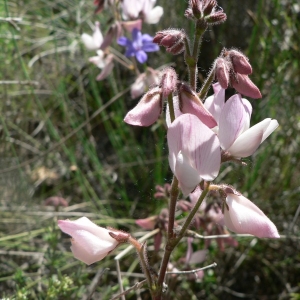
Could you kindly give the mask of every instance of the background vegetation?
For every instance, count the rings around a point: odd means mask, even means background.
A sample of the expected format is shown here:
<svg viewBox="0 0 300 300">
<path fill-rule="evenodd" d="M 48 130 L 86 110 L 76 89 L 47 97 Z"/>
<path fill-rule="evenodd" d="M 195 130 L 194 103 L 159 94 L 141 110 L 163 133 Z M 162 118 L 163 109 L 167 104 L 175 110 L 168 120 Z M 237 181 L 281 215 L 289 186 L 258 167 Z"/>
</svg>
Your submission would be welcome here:
<svg viewBox="0 0 300 300">
<path fill-rule="evenodd" d="M 103 226 L 110 226 L 134 232 L 139 236 L 145 234 L 135 225 L 134 220 L 158 213 L 165 204 L 153 197 L 155 185 L 170 182 L 171 176 L 166 158 L 167 152 L 163 120 L 150 128 L 134 128 L 123 123 L 123 118 L 127 111 L 136 104 L 127 91 L 135 76 L 117 65 L 109 78 L 101 82 L 95 80 L 99 70 L 87 61 L 91 55 L 80 42 L 81 32 L 91 33 L 90 24 L 99 19 L 105 33 L 110 14 L 93 15 L 93 1 L 65 0 L 61 1 L 5 0 L 0 7 L 0 65 L 0 138 L 1 167 L 0 175 L 0 296 L 4 299 L 87 299 L 93 280 L 105 266 L 111 269 L 103 275 L 94 295 L 94 299 L 108 299 L 119 291 L 113 256 L 89 267 L 74 259 L 69 251 L 69 239 L 60 232 L 56 224 L 56 219 L 75 218 L 85 215 Z M 215 242 L 211 244 L 206 264 L 217 262 L 218 267 L 207 271 L 201 283 L 182 276 L 169 284 L 177 294 L 171 294 L 170 299 L 300 299 L 300 203 L 299 198 L 300 148 L 300 75 L 300 6 L 297 0 L 218 0 L 229 18 L 225 24 L 210 29 L 205 36 L 199 64 L 200 82 L 206 76 L 212 62 L 224 47 L 240 49 L 248 55 L 254 70 L 252 79 L 262 91 L 264 99 L 252 101 L 254 112 L 252 122 L 255 123 L 267 117 L 277 118 L 280 126 L 248 162 L 248 167 L 238 167 L 228 164 L 221 171 L 219 181 L 234 185 L 257 204 L 277 226 L 284 238 L 277 240 L 238 238 L 239 244 L 235 249 L 229 246 L 222 253 Z M 194 26 L 182 16 L 187 5 L 186 1 L 159 0 L 159 4 L 164 7 L 165 13 L 159 25 L 144 26 L 144 31 L 153 35 L 155 31 L 169 27 L 184 28 L 191 33 Z M 134 275 L 140 271 L 135 255 L 129 255 L 121 261 L 124 288 L 129 287 L 141 279 Z M 58 210 L 44 205 L 44 200 L 52 196 L 61 196 L 68 200 L 69 206 Z M 152 53 L 150 65 L 156 67 L 175 60 L 162 49 L 159 53 Z M 175 57 L 176 69 L 182 79 L 187 79 L 182 57 Z M 126 299 L 147 299 L 147 293 L 143 289 L 138 293 L 129 294 Z M 179 257 L 186 249 L 182 244 L 174 257 Z M 205 244 L 199 241 L 199 250 Z M 154 268 L 159 267 L 154 259 Z M 12 21 L 7 18 L 21 18 Z"/>
</svg>

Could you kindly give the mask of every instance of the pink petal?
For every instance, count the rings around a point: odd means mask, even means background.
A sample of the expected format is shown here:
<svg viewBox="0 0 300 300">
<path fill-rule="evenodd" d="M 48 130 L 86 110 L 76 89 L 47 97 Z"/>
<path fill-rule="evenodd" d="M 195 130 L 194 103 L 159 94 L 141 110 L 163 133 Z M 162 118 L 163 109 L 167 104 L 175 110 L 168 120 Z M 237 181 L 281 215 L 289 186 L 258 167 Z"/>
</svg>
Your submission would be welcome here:
<svg viewBox="0 0 300 300">
<path fill-rule="evenodd" d="M 113 60 L 113 56 L 114 55 L 110 54 L 104 59 L 105 64 L 104 68 L 103 68 L 101 73 L 96 77 L 96 80 L 99 81 L 103 80 L 108 76 L 109 76 L 112 71 L 112 70 L 114 66 Z"/>
<path fill-rule="evenodd" d="M 218 124 L 220 115 L 225 103 L 225 89 L 222 88 L 219 83 L 214 83 L 216 84 L 213 84 L 214 91 L 214 95 L 207 98 L 205 101 L 204 105 L 206 109 L 210 112 Z"/>
<path fill-rule="evenodd" d="M 220 147 L 218 139 L 215 134 L 198 119 L 195 115 L 188 114 L 184 114 L 175 119 L 175 120 L 169 127 L 167 135 L 169 150 L 169 158 L 170 166 L 175 176 L 177 176 L 185 195 L 186 196 L 193 190 L 200 181 L 200 177 L 205 180 L 213 180 L 218 174 L 220 166 Z"/>
<path fill-rule="evenodd" d="M 244 106 L 245 110 L 245 117 L 244 126 L 242 130 L 242 132 L 243 132 L 249 129 L 250 125 L 250 121 L 252 112 L 252 107 L 251 103 L 247 100 L 248 99 L 242 98 L 242 102 Z"/>
<path fill-rule="evenodd" d="M 150 90 L 144 95 L 140 101 L 132 110 L 128 112 L 124 119 L 125 122 L 132 125 L 141 126 L 149 126 L 153 124 L 159 117 L 162 111 L 162 105 L 161 88 L 157 87 Z"/>
<path fill-rule="evenodd" d="M 228 229 L 237 233 L 246 234 L 252 234 L 258 237 L 280 238 L 277 229 L 273 222 L 253 203 L 249 200 L 243 196 L 239 195 L 232 194 L 228 194 L 226 200 L 229 210 L 225 207 L 224 215 L 225 217 L 225 224 Z"/>
<path fill-rule="evenodd" d="M 234 95 L 226 102 L 220 115 L 219 124 L 219 137 L 221 146 L 223 150 L 227 150 L 234 142 L 243 130 L 244 127 L 248 117 L 240 95 Z"/>
<path fill-rule="evenodd" d="M 251 80 L 248 76 L 249 75 L 243 75 L 239 73 L 236 73 L 237 78 L 232 80 L 232 85 L 237 91 L 243 95 L 250 97 L 254 99 L 262 98 L 262 96 L 259 89 L 258 88 Z"/>
<path fill-rule="evenodd" d="M 208 250 L 199 250 L 193 253 L 192 254 L 188 262 L 190 264 L 197 264 L 201 263 L 206 260 L 206 255 L 207 257 Z"/>
<path fill-rule="evenodd" d="M 204 105 L 195 92 L 188 87 L 183 84 L 180 88 L 179 96 L 180 106 L 182 113 L 187 114 L 192 114 L 197 116 L 204 124 L 210 128 L 217 126 L 217 122 L 216 121 L 210 112 L 206 109 Z"/>
<path fill-rule="evenodd" d="M 137 219 L 135 222 L 137 225 L 144 229 L 149 230 L 153 230 L 155 226 L 157 220 L 157 216 L 150 216 L 150 217 L 143 219 Z"/>
<path fill-rule="evenodd" d="M 98 226 L 85 217 L 82 217 L 77 220 L 73 221 L 67 220 L 59 220 L 58 225 L 62 231 L 72 236 L 72 245 L 71 249 L 75 257 L 80 260 L 86 263 L 86 264 L 90 264 L 100 260 L 103 258 L 118 245 L 117 241 L 109 235 L 109 231 L 106 229 Z"/>
<path fill-rule="evenodd" d="M 88 265 L 92 264 L 103 259 L 108 253 L 108 251 L 103 252 L 96 255 L 91 255 L 90 251 L 83 247 L 78 243 L 74 240 L 70 241 L 72 242 L 71 250 L 75 258 L 83 262 Z"/>
<path fill-rule="evenodd" d="M 267 137 L 272 131 L 276 129 L 277 126 L 275 127 L 277 121 L 273 122 L 270 118 L 267 118 L 252 127 L 243 133 L 237 138 L 233 144 L 228 150 L 230 154 L 236 157 L 246 157 L 252 155 L 256 150 L 259 146 L 263 140 L 265 132 L 267 132 Z"/>
</svg>

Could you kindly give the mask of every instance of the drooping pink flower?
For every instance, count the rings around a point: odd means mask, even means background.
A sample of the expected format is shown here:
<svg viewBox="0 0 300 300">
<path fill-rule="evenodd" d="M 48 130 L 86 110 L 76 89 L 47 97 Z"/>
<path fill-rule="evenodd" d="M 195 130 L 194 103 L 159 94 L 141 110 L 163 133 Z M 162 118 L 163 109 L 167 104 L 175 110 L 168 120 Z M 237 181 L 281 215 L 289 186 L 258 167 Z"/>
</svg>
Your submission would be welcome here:
<svg viewBox="0 0 300 300">
<path fill-rule="evenodd" d="M 114 66 L 114 58 L 112 54 L 105 55 L 105 54 L 102 50 L 98 50 L 97 52 L 97 56 L 91 57 L 90 56 L 89 61 L 95 64 L 98 68 L 102 69 L 101 73 L 97 76 L 96 80 L 100 81 L 106 78 L 111 72 Z"/>
<path fill-rule="evenodd" d="M 138 76 L 133 84 L 132 83 L 131 90 L 131 99 L 135 99 L 144 94 L 150 88 L 156 85 L 158 85 L 160 77 L 160 72 L 149 67 L 147 67 L 147 70 L 143 73 Z"/>
<path fill-rule="evenodd" d="M 124 242 L 128 236 L 128 234 L 121 232 L 106 229 L 98 226 L 85 217 L 83 217 L 74 221 L 66 220 L 59 220 L 58 225 L 62 231 L 72 236 L 72 244 L 71 249 L 75 258 L 82 261 L 88 265 L 101 260 L 109 254 L 113 250 L 118 246 L 122 239 Z M 118 238 L 113 238 L 111 234 L 116 237 Z"/>
<path fill-rule="evenodd" d="M 94 31 L 92 36 L 88 34 L 84 33 L 81 35 L 81 39 L 85 46 L 88 50 L 96 50 L 100 49 L 101 45 L 103 41 L 103 36 L 100 29 L 100 24 L 99 22 L 95 22 L 95 26 Z"/>
<path fill-rule="evenodd" d="M 226 203 L 224 210 L 224 220 L 225 224 L 228 229 L 237 233 L 244 234 L 251 234 L 261 238 L 265 237 L 272 238 L 280 238 L 276 227 L 272 221 L 252 202 L 244 196 L 235 194 L 227 194 Z"/>
<path fill-rule="evenodd" d="M 202 179 L 209 181 L 213 180 L 218 174 L 220 166 L 220 145 L 216 135 L 194 115 L 190 114 L 183 114 L 175 119 L 175 121 L 169 126 L 167 136 L 169 151 L 169 163 L 172 171 L 179 181 L 179 185 L 185 197 L 192 192 Z"/>
<path fill-rule="evenodd" d="M 139 219 L 135 220 L 135 223 L 142 228 L 146 230 L 153 230 L 155 227 L 157 220 L 158 216 L 150 216 L 150 217 L 143 219 Z"/>
<path fill-rule="evenodd" d="M 215 90 L 215 95 L 207 99 L 204 105 L 216 119 L 219 127 L 214 130 L 218 133 L 218 135 L 222 149 L 234 157 L 238 158 L 250 156 L 256 151 L 259 146 L 279 125 L 276 119 L 267 118 L 250 128 L 250 120 L 252 111 L 252 107 L 249 101 L 241 97 L 241 94 L 235 94 L 225 102 L 225 93 L 218 83 L 213 86 Z"/>
<path fill-rule="evenodd" d="M 162 111 L 162 105 L 163 107 L 162 101 L 161 88 L 156 87 L 151 89 L 146 93 L 135 107 L 126 114 L 124 121 L 128 124 L 138 126 L 149 126 L 153 124 L 159 117 Z"/>
</svg>

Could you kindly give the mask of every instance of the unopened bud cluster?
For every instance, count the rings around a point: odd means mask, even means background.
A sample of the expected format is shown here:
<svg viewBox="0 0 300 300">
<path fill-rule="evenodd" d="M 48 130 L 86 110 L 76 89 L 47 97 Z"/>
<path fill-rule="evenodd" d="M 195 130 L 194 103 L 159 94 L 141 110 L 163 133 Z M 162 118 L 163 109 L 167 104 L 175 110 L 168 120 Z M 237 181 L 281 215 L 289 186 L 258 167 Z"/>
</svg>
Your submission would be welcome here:
<svg viewBox="0 0 300 300">
<path fill-rule="evenodd" d="M 244 95 L 255 99 L 257 98 L 261 98 L 261 94 L 259 90 L 255 84 L 251 80 L 248 76 L 252 73 L 252 68 L 247 57 L 242 53 L 233 49 L 229 50 L 225 49 L 222 52 L 221 56 L 216 59 L 214 65 L 216 77 L 222 88 L 227 89 L 229 85 L 234 88 L 240 93 Z"/>
<path fill-rule="evenodd" d="M 223 10 L 218 7 L 217 2 L 218 1 L 212 0 L 190 0 L 189 3 L 189 7 L 185 12 L 185 16 L 191 19 L 195 19 L 200 20 L 206 24 L 204 25 L 217 25 L 224 22 L 225 21 L 227 17 Z"/>
<path fill-rule="evenodd" d="M 185 49 L 185 43 L 186 35 L 184 31 L 185 30 L 170 29 L 157 32 L 153 40 L 153 42 L 161 46 L 165 47 L 167 51 L 175 55 L 182 53 Z"/>
</svg>

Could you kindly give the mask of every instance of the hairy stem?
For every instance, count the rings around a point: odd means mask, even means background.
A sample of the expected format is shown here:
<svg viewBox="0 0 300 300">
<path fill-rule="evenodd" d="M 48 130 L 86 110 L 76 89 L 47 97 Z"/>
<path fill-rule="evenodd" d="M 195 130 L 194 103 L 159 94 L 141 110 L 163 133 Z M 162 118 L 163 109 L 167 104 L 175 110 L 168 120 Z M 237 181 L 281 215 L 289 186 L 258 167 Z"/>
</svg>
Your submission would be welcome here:
<svg viewBox="0 0 300 300">
<path fill-rule="evenodd" d="M 153 281 L 150 271 L 150 267 L 148 261 L 146 245 L 146 242 L 142 243 L 141 243 L 131 236 L 130 236 L 128 240 L 128 241 L 132 246 L 136 248 L 137 253 L 139 257 L 141 267 L 142 267 L 143 272 L 145 275 L 150 291 L 152 298 L 153 300 L 155 296 L 154 292 L 156 288 L 156 287 Z"/>
<path fill-rule="evenodd" d="M 202 21 L 203 20 L 198 20 L 195 25 L 195 29 L 193 45 L 193 50 L 191 53 L 187 40 L 186 42 L 185 61 L 188 67 L 189 73 L 189 77 L 190 85 L 194 91 L 197 89 L 197 75 L 198 71 L 197 66 L 198 59 L 201 43 L 202 37 L 207 28 L 207 24 L 206 26 Z M 189 51 L 186 50 L 189 49 Z"/>
<path fill-rule="evenodd" d="M 215 77 L 215 66 L 213 66 L 207 78 L 201 88 L 200 93 L 199 91 L 198 95 L 200 99 L 204 99 L 205 98 L 210 87 Z"/>
</svg>

